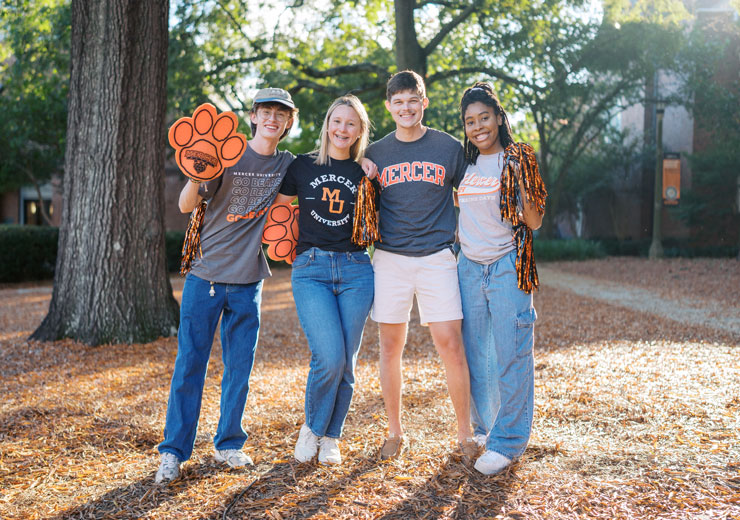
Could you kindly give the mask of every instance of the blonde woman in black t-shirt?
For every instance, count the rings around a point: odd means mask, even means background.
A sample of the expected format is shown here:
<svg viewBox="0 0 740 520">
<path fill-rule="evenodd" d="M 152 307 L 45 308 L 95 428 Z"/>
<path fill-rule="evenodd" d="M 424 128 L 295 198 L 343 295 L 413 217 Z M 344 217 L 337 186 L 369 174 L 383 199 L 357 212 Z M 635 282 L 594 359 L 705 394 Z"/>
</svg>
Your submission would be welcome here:
<svg viewBox="0 0 740 520">
<path fill-rule="evenodd" d="M 336 99 L 328 110 L 321 131 L 320 147 L 315 153 L 298 156 L 289 168 L 275 203 L 286 203 L 298 198 L 299 206 L 297 255 L 292 265 L 292 285 L 298 316 L 308 341 L 311 357 L 305 400 L 305 423 L 301 428 L 295 450 L 295 458 L 300 462 L 310 461 L 318 454 L 319 463 L 337 464 L 342 461 L 337 441 L 340 437 L 353 394 L 355 365 L 365 323 L 373 301 L 373 271 L 367 251 L 351 242 L 355 198 L 360 181 L 364 174 L 359 163 L 367 146 L 370 122 L 365 109 L 357 97 L 350 95 Z"/>
</svg>

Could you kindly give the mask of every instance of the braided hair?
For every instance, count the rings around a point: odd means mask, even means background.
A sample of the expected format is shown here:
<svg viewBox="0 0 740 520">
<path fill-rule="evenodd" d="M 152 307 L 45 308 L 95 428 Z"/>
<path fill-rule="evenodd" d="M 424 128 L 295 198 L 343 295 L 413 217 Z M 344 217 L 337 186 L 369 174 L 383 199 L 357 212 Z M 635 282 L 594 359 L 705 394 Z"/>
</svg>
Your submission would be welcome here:
<svg viewBox="0 0 740 520">
<path fill-rule="evenodd" d="M 504 149 L 515 142 L 511 134 L 511 130 L 507 115 L 502 106 L 490 83 L 486 82 L 477 82 L 471 87 L 467 88 L 464 92 L 460 102 L 460 115 L 463 126 L 465 129 L 465 114 L 468 106 L 476 102 L 480 102 L 493 108 L 496 116 L 500 115 L 503 123 L 499 126 L 498 133 L 501 144 Z M 475 164 L 480 153 L 478 149 L 474 144 L 470 142 L 466 134 L 464 138 L 464 145 L 465 157 L 468 163 Z"/>
</svg>

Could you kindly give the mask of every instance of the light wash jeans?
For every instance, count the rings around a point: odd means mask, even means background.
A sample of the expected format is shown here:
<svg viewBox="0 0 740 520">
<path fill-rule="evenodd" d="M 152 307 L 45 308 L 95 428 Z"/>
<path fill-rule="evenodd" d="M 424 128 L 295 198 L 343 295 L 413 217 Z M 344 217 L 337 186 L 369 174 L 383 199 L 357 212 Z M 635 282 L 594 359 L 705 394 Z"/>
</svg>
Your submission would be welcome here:
<svg viewBox="0 0 740 520">
<path fill-rule="evenodd" d="M 307 339 L 311 354 L 310 369 L 306 386 L 305 407 L 306 424 L 315 435 L 339 438 L 351 403 L 354 385 L 354 371 L 365 323 L 373 301 L 374 289 L 373 269 L 367 252 L 329 252 L 314 247 L 298 255 L 293 263 L 292 278 L 293 293 L 299 319 Z"/>
<path fill-rule="evenodd" d="M 533 355 L 535 311 L 531 294 L 526 294 L 517 287 L 516 251 L 512 251 L 492 264 L 485 265 L 471 261 L 461 253 L 458 262 L 458 271 L 464 318 L 461 326 L 470 375 L 471 395 L 471 417 L 476 433 L 487 434 L 486 449 L 497 452 L 511 459 L 521 456 L 530 438 L 534 404 L 534 360 Z"/>
<path fill-rule="evenodd" d="M 216 326 L 221 316 L 221 340 L 224 369 L 221 385 L 220 416 L 214 442 L 216 449 L 241 449 L 248 436 L 241 425 L 249 388 L 249 379 L 253 365 L 259 330 L 262 281 L 250 284 L 212 284 L 216 295 L 210 296 L 211 283 L 189 273 L 184 286 L 180 311 L 180 324 L 178 334 L 178 351 L 171 383 L 164 433 L 164 441 L 158 447 L 160 453 L 168 452 L 175 455 L 182 461 L 188 460 L 192 454 L 198 423 L 204 384 Z"/>
</svg>

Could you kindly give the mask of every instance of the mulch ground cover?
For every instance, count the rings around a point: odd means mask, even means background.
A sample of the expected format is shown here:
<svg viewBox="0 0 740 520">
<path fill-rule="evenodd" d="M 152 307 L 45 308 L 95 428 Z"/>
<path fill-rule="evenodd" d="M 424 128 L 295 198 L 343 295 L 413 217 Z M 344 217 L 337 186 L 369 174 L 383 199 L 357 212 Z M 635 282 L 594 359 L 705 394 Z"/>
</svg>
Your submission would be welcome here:
<svg viewBox="0 0 740 520">
<path fill-rule="evenodd" d="M 194 455 L 183 467 L 183 477 L 164 487 L 153 484 L 177 339 L 165 338 L 152 343 L 91 348 L 69 340 L 49 344 L 25 341 L 49 308 L 50 285 L 4 286 L 0 295 L 0 519 L 134 518 L 399 519 L 410 518 L 603 519 L 740 519 L 740 335 L 692 326 L 610 305 L 543 286 L 534 298 L 539 317 L 536 327 L 536 406 L 532 439 L 524 456 L 502 475 L 486 478 L 462 464 L 454 454 L 454 418 L 441 367 L 427 331 L 414 315 L 405 356 L 404 419 L 410 446 L 402 459 L 380 463 L 376 455 L 385 433 L 385 420 L 378 378 L 378 326 L 368 321 L 357 371 L 356 392 L 341 445 L 344 461 L 339 467 L 295 463 L 291 454 L 303 416 L 303 398 L 309 355 L 292 303 L 289 270 L 282 269 L 266 282 L 263 297 L 263 326 L 244 422 L 250 436 L 245 447 L 256 465 L 246 470 L 230 470 L 213 460 L 211 439 L 217 426 L 221 364 L 218 338 L 214 344 Z M 740 266 L 736 260 L 665 260 L 659 268 L 643 259 L 608 261 L 549 264 L 553 268 L 646 288 L 671 297 L 665 287 L 675 284 L 702 287 L 721 276 L 731 281 L 695 294 L 701 299 L 737 306 Z M 181 296 L 182 280 L 173 279 L 176 297 Z M 690 291 L 676 289 L 680 298 L 690 297 Z"/>
</svg>

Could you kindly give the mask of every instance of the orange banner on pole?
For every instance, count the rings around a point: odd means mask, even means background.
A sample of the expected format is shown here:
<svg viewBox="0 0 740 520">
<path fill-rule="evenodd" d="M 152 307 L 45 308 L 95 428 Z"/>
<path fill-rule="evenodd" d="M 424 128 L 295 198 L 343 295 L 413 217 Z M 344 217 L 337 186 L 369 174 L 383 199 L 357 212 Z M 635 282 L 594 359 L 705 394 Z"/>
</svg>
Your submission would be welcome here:
<svg viewBox="0 0 740 520">
<path fill-rule="evenodd" d="M 680 159 L 674 158 L 665 158 L 663 161 L 663 201 L 665 205 L 678 205 L 680 198 L 680 186 L 681 170 Z"/>
</svg>

